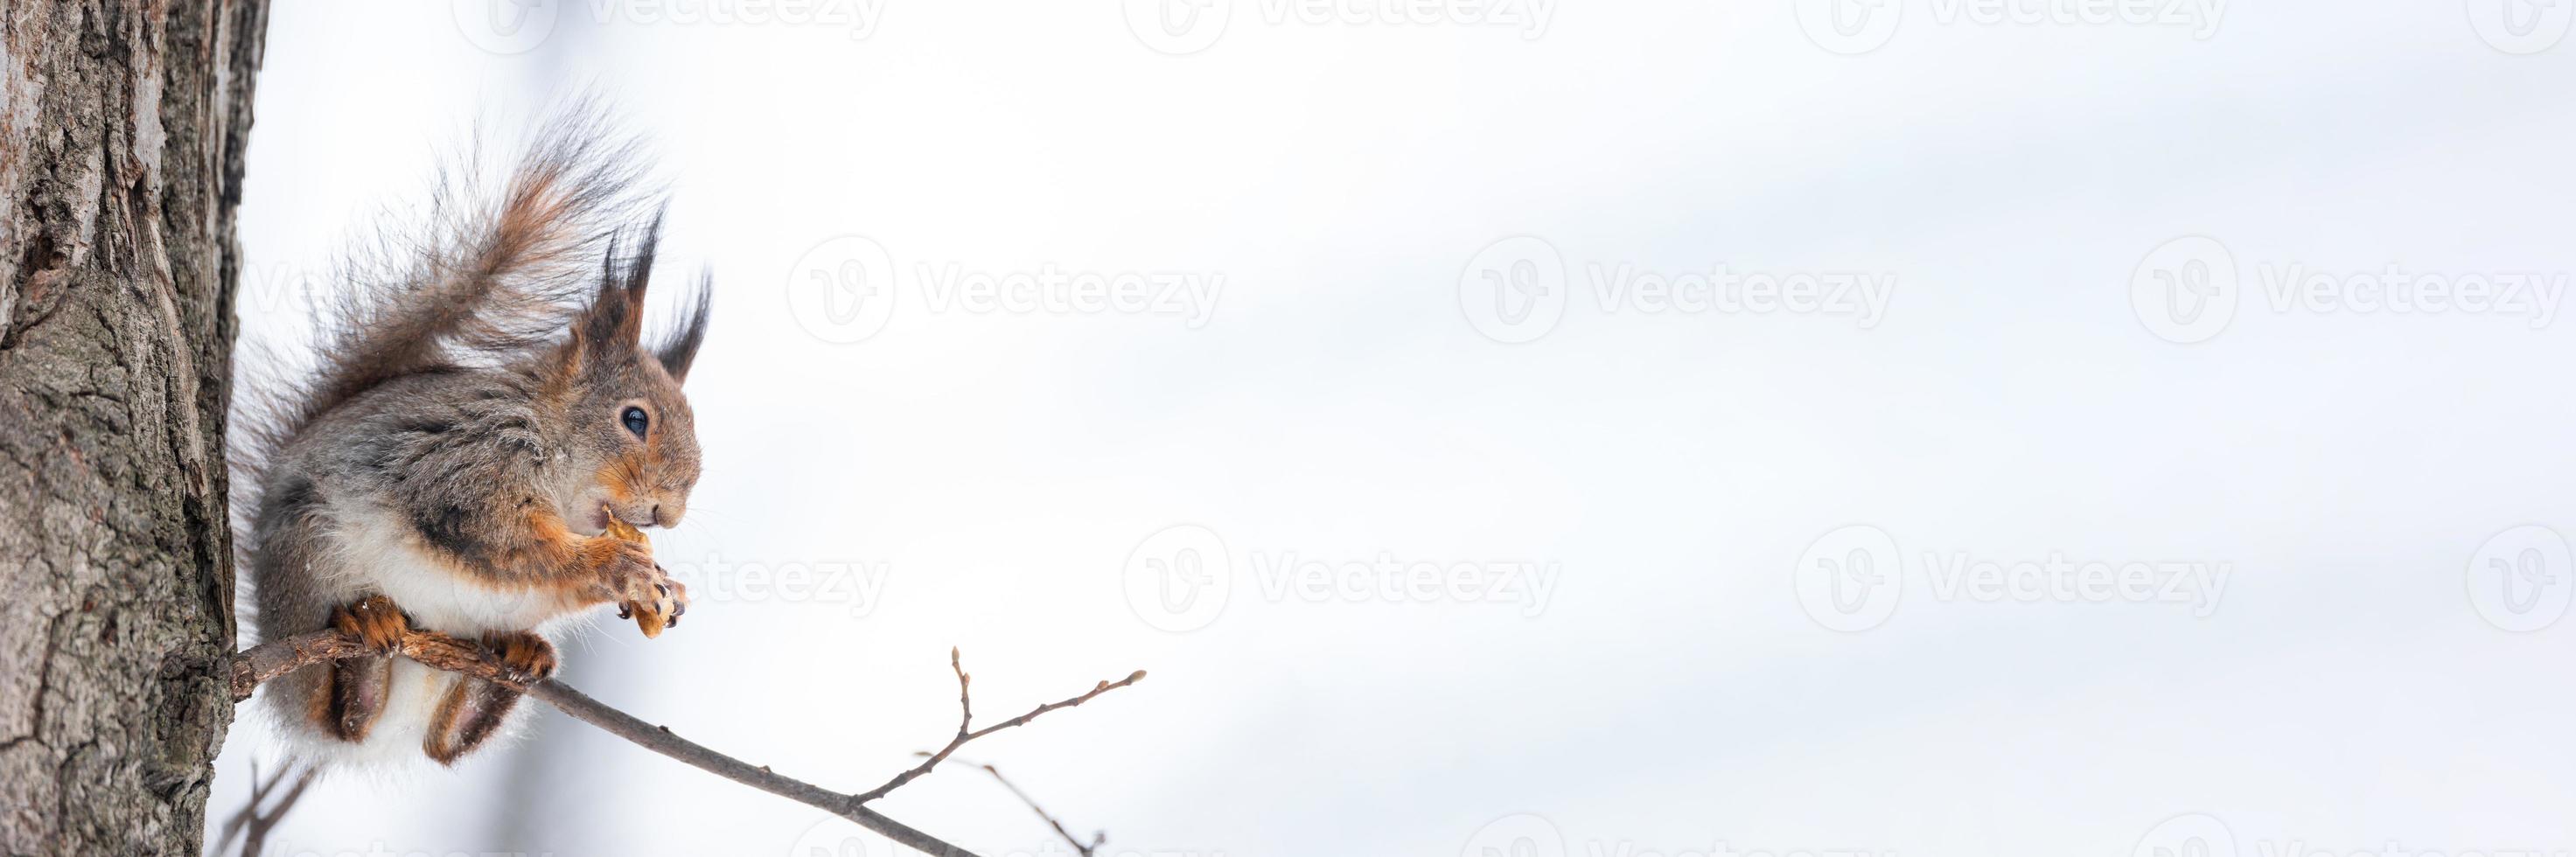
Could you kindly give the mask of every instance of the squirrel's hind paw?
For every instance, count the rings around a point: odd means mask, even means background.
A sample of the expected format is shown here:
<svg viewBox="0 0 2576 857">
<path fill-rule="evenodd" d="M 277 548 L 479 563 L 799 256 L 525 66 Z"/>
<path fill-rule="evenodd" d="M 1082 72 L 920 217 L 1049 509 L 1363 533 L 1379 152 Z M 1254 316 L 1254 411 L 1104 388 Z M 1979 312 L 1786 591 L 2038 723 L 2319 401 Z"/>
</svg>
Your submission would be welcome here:
<svg viewBox="0 0 2576 857">
<path fill-rule="evenodd" d="M 530 684 L 547 679 L 557 670 L 558 662 L 555 650 L 549 641 L 535 633 L 523 632 L 486 634 L 481 640 L 484 657 L 501 666 L 506 677 L 519 684 Z"/>
<path fill-rule="evenodd" d="M 311 715 L 326 733 L 345 741 L 364 741 L 386 706 L 392 687 L 392 653 L 398 650 L 411 623 L 389 598 L 376 594 L 333 611 L 332 628 L 355 637 L 380 654 L 341 659 L 325 666 L 323 682 L 317 690 Z"/>
<path fill-rule="evenodd" d="M 325 666 L 323 683 L 317 690 L 312 716 L 327 733 L 344 741 L 364 741 L 385 708 L 392 688 L 392 653 L 398 650 L 410 624 L 407 617 L 386 596 L 373 595 L 335 610 L 331 622 L 334 629 L 357 638 L 379 654 L 341 659 Z"/>
<path fill-rule="evenodd" d="M 398 649 L 403 636 L 410 628 L 409 618 L 388 598 L 382 595 L 372 595 L 335 611 L 332 622 L 334 629 L 357 637 L 377 651 L 390 653 Z"/>
<path fill-rule="evenodd" d="M 460 678 L 449 688 L 434 713 L 422 748 L 427 756 L 443 765 L 449 765 L 487 742 L 498 731 L 522 694 L 510 687 L 476 678 Z M 501 666 L 506 677 L 522 685 L 547 679 L 557 667 L 554 647 L 541 636 L 524 631 L 487 634 L 480 639 L 482 657 Z"/>
</svg>

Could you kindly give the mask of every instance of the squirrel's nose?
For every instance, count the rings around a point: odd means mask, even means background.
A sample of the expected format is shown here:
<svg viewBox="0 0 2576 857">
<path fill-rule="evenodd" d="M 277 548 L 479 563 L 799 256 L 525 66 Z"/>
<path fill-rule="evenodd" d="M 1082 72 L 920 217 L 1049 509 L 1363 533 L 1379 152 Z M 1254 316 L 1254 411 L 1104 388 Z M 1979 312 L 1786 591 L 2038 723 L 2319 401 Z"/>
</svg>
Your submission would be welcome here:
<svg viewBox="0 0 2576 857">
<path fill-rule="evenodd" d="M 627 524 L 639 528 L 655 526 L 659 521 L 659 509 L 658 505 L 646 511 L 646 515 L 634 515 L 631 510 L 627 511 L 618 511 L 612 510 L 611 514 Z"/>
</svg>

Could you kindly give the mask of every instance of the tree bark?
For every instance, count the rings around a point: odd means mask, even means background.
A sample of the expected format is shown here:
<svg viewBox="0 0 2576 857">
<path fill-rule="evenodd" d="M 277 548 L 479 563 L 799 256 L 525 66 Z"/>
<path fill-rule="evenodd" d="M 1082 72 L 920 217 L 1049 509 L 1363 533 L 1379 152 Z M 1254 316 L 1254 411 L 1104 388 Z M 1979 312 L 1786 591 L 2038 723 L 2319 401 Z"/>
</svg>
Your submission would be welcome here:
<svg viewBox="0 0 2576 857">
<path fill-rule="evenodd" d="M 261 59 L 266 0 L 0 0 L 0 316 L 0 838 L 0 853 L 198 854 L 201 850 L 212 764 L 233 714 L 224 659 L 235 647 L 224 447 L 239 254 L 234 233 L 254 75 Z"/>
</svg>

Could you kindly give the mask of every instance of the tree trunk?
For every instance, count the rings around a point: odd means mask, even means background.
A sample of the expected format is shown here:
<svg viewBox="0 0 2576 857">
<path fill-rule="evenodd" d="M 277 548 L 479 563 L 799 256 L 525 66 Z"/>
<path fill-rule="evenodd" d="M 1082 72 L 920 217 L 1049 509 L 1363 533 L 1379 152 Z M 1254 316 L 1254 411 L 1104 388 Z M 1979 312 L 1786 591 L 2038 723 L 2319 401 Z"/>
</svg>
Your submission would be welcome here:
<svg viewBox="0 0 2576 857">
<path fill-rule="evenodd" d="M 261 56 L 266 0 L 0 0 L 0 293 L 0 609 L 0 853 L 199 854 L 212 764 L 233 714 L 222 664 L 235 646 L 224 452 L 238 254 L 234 233 L 253 80 Z"/>
</svg>

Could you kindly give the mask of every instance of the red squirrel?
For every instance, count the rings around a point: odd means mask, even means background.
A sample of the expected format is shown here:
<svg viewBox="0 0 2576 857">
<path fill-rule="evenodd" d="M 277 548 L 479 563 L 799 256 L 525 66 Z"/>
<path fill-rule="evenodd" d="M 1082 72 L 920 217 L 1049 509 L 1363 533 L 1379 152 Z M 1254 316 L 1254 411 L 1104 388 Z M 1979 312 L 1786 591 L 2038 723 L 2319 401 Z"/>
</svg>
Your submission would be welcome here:
<svg viewBox="0 0 2576 857">
<path fill-rule="evenodd" d="M 268 683 L 263 696 L 298 754 L 323 761 L 427 758 L 450 765 L 503 731 L 519 694 L 500 684 L 431 669 L 392 654 L 406 630 L 432 631 L 476 643 L 512 677 L 532 681 L 552 674 L 563 619 L 611 603 L 638 615 L 648 634 L 678 623 L 688 604 L 687 588 L 667 577 L 636 530 L 680 521 L 702 465 L 684 382 L 705 335 L 712 292 L 703 277 L 668 335 L 646 340 L 643 319 L 661 220 L 634 202 L 634 147 L 610 143 L 586 111 L 548 123 L 490 199 L 468 189 L 442 190 L 425 233 L 387 241 L 322 316 L 315 371 L 299 381 L 256 390 L 234 457 L 246 512 L 242 538 L 260 636 L 269 640 L 334 627 L 385 653 L 311 666 Z"/>
</svg>

